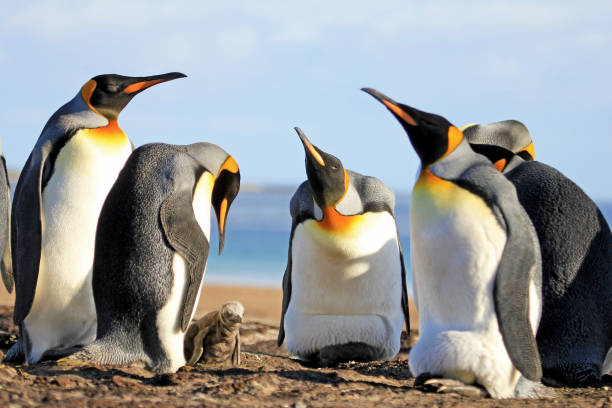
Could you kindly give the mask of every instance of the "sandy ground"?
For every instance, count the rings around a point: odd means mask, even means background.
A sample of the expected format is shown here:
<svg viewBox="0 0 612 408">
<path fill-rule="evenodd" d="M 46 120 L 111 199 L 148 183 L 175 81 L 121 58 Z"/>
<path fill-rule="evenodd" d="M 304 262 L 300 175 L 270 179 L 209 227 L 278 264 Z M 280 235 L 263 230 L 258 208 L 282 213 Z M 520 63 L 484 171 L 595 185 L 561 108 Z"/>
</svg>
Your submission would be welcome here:
<svg viewBox="0 0 612 408">
<path fill-rule="evenodd" d="M 280 314 L 281 290 L 212 286 L 205 286 L 198 309 L 198 315 L 217 308 L 227 300 L 240 300 L 246 308 L 246 320 L 241 329 L 242 351 L 242 363 L 240 367 L 205 366 L 185 367 L 170 375 L 158 375 L 141 368 L 90 365 L 82 367 L 66 367 L 50 361 L 31 366 L 0 364 L 0 407 L 45 406 L 78 407 L 148 407 L 156 404 L 161 407 L 199 406 L 222 407 L 321 407 L 328 406 L 351 407 L 391 406 L 448 407 L 612 407 L 612 380 L 607 379 L 605 387 L 598 389 L 556 389 L 556 398 L 531 400 L 494 400 L 487 398 L 473 399 L 450 394 L 432 394 L 414 386 L 408 367 L 408 352 L 417 337 L 415 332 L 403 335 L 401 353 L 391 362 L 349 363 L 333 368 L 317 368 L 309 367 L 289 357 L 284 347 L 276 348 L 277 324 Z M 12 297 L 0 289 L 0 359 L 4 355 L 17 330 L 12 324 Z"/>
</svg>

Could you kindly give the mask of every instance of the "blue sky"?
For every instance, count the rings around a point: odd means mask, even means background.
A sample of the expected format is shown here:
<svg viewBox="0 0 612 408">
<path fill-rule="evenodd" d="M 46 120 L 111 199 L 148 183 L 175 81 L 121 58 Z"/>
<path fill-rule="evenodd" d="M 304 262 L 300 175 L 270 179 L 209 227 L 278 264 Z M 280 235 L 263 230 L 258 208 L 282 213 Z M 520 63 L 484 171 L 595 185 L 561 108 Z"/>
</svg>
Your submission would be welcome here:
<svg viewBox="0 0 612 408">
<path fill-rule="evenodd" d="M 441 114 L 457 125 L 473 122 L 484 123 L 511 118 L 523 121 L 532 132 L 537 158 L 561 170 L 594 198 L 612 200 L 612 3 L 608 1 L 470 1 L 317 1 L 303 2 L 279 1 L 103 1 L 96 2 L 40 1 L 4 3 L 0 21 L 0 90 L 3 100 L 0 111 L 2 147 L 10 168 L 20 170 L 50 114 L 74 96 L 87 79 L 99 74 L 148 75 L 178 70 L 189 77 L 157 86 L 137 96 L 122 113 L 119 123 L 136 145 L 159 141 L 182 144 L 204 140 L 220 144 L 238 160 L 244 183 L 296 186 L 305 176 L 302 147 L 292 127 L 299 125 L 316 145 L 340 158 L 347 168 L 378 177 L 398 191 L 410 191 L 419 161 L 404 133 L 391 114 L 359 88 L 372 87 L 416 108 Z"/>
</svg>

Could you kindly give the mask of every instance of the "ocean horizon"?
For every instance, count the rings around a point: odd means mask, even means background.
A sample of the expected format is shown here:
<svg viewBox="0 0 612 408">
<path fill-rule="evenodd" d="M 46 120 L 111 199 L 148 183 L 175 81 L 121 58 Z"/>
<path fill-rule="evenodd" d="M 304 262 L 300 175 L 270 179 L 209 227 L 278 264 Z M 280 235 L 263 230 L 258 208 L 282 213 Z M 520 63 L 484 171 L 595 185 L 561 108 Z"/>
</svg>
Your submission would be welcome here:
<svg viewBox="0 0 612 408">
<path fill-rule="evenodd" d="M 270 185 L 258 185 L 249 184 L 241 186 L 241 190 L 230 208 L 227 219 L 225 247 L 222 254 L 218 255 L 218 244 L 217 223 L 212 211 L 210 248 L 204 284 L 231 286 L 242 286 L 262 288 L 281 288 L 283 275 L 286 269 L 291 222 L 289 207 L 290 200 L 297 187 Z M 396 192 L 395 214 L 405 261 L 407 286 L 410 295 L 412 296 L 412 277 L 410 269 L 409 207 L 410 197 L 409 192 Z M 612 220 L 612 201 L 602 200 L 595 200 L 610 226 Z M 12 198 L 18 174 L 14 170 L 11 174 Z"/>
<path fill-rule="evenodd" d="M 245 186 L 238 195 L 230 209 L 227 221 L 225 247 L 222 255 L 218 255 L 218 241 L 216 229 L 216 221 L 212 221 L 211 244 L 204 284 L 213 284 L 235 286 L 247 286 L 271 288 L 281 288 L 283 275 L 286 267 L 291 223 L 289 204 L 295 188 L 272 186 Z M 406 265 L 408 290 L 412 293 L 412 277 L 410 270 L 409 204 L 411 195 L 407 192 L 396 192 L 396 202 L 395 213 Z M 612 218 L 612 201 L 595 201 L 610 225 Z"/>
</svg>

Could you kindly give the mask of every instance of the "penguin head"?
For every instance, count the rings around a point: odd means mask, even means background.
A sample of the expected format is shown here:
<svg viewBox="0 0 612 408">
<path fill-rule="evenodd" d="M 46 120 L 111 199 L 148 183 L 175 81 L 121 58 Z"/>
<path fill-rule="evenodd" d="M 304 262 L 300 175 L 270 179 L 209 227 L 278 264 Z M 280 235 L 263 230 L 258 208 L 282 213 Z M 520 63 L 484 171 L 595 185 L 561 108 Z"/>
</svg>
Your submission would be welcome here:
<svg viewBox="0 0 612 408">
<path fill-rule="evenodd" d="M 515 120 L 505 120 L 486 124 L 472 124 L 466 125 L 460 128 L 468 142 L 472 145 L 476 144 L 483 145 L 493 145 L 508 150 L 526 160 L 534 160 L 535 158 L 533 141 L 527 128 L 522 122 Z"/>
<path fill-rule="evenodd" d="M 327 153 L 312 145 L 300 128 L 294 127 L 303 145 L 305 152 L 305 163 L 308 180 L 313 196 L 314 201 L 322 209 L 335 206 L 342 198 L 345 194 L 348 188 L 348 174 L 339 159 L 332 155 Z"/>
<path fill-rule="evenodd" d="M 434 163 L 449 154 L 461 143 L 464 138 L 462 132 L 443 117 L 435 114 L 424 112 L 403 104 L 398 103 L 385 95 L 371 88 L 362 88 L 363 91 L 371 95 L 385 105 L 399 121 L 407 133 L 412 144 L 421 161 L 423 167 Z"/>
<path fill-rule="evenodd" d="M 478 153 L 487 157 L 498 171 L 503 172 L 510 161 L 515 155 L 512 151 L 499 146 L 487 144 L 474 144 L 470 143 L 470 146 L 474 152 Z"/>
<path fill-rule="evenodd" d="M 179 78 L 186 77 L 186 75 L 176 72 L 164 74 L 144 77 L 131 77 L 113 74 L 99 75 L 89 80 L 81 89 L 81 95 L 83 99 L 92 110 L 110 120 L 116 120 L 122 110 L 130 101 L 135 95 L 152 86 L 157 84 Z"/>
<path fill-rule="evenodd" d="M 225 235 L 228 211 L 239 191 L 240 185 L 240 173 L 238 165 L 234 158 L 222 148 L 212 143 L 200 142 L 186 146 L 187 153 L 193 157 L 208 171 L 214 176 L 215 180 L 212 192 L 211 203 L 216 215 L 218 228 L 219 246 L 219 255 L 223 251 L 225 240 Z"/>
</svg>

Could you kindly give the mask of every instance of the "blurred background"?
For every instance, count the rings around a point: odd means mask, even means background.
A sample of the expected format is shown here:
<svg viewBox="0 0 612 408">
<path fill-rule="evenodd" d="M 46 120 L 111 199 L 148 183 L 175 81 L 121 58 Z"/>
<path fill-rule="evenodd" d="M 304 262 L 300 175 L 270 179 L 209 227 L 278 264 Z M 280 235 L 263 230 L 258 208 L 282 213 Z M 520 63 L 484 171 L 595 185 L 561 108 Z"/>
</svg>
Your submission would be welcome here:
<svg viewBox="0 0 612 408">
<path fill-rule="evenodd" d="M 290 223 L 288 205 L 292 192 L 305 177 L 303 149 L 292 127 L 300 126 L 315 145 L 339 157 L 347 168 L 380 178 L 397 192 L 398 219 L 404 250 L 408 254 L 408 204 L 418 160 L 402 128 L 384 107 L 358 89 L 371 86 L 408 105 L 442 115 L 457 125 L 515 119 L 527 124 L 535 143 L 536 158 L 561 170 L 599 203 L 610 222 L 612 211 L 612 79 L 612 3 L 607 1 L 469 1 L 320 1 L 298 2 L 126 1 L 107 0 L 103 2 L 37 1 L 5 3 L 0 18 L 0 134 L 2 149 L 14 178 L 18 174 L 48 118 L 94 75 L 110 73 L 138 76 L 180 71 L 189 77 L 151 88 L 134 99 L 123 112 L 118 122 L 136 146 L 151 142 L 188 143 L 207 141 L 219 144 L 235 157 L 241 168 L 243 188 L 229 215 L 226 248 L 222 257 L 211 251 L 206 282 L 279 287 L 286 260 Z"/>
</svg>

